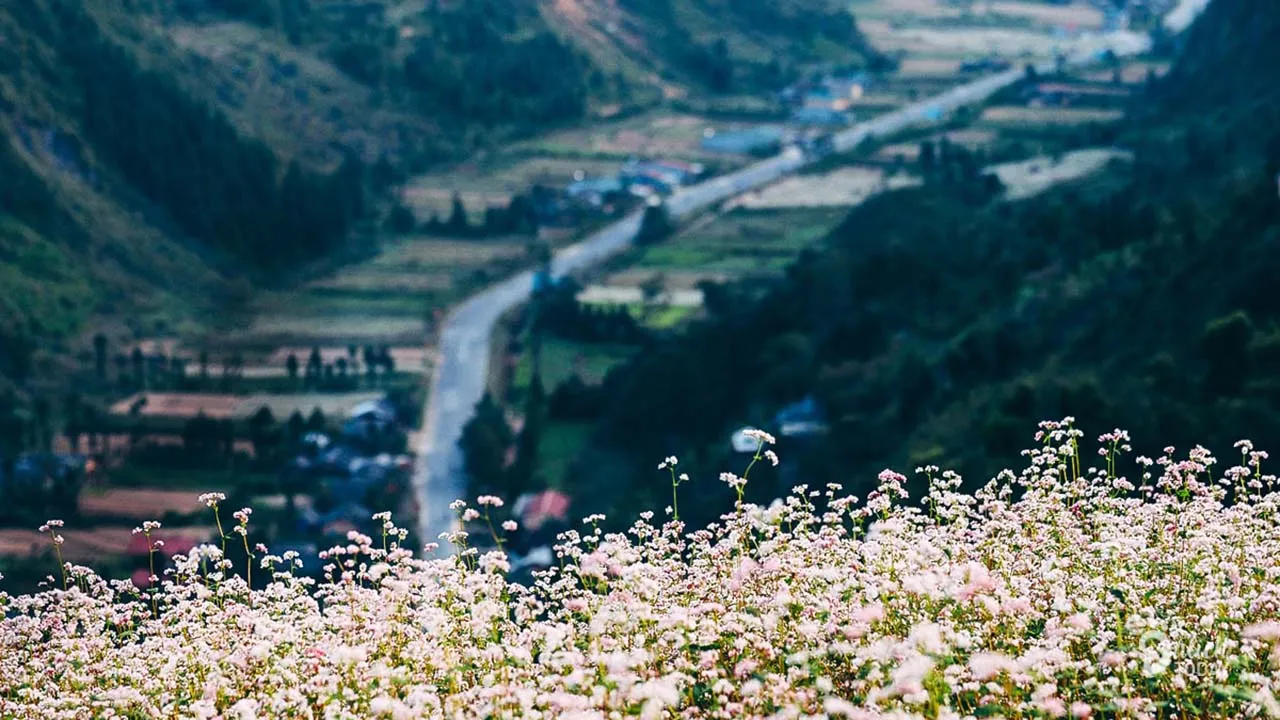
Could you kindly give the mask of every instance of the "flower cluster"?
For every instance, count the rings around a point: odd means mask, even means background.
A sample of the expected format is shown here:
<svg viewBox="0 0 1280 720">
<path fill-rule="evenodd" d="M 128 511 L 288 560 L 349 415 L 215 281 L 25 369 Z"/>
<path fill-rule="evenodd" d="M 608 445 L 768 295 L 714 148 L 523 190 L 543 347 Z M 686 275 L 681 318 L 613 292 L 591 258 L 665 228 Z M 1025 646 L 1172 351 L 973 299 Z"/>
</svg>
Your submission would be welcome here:
<svg viewBox="0 0 1280 720">
<path fill-rule="evenodd" d="M 1082 435 L 1068 422 L 1046 424 L 1023 472 L 1003 472 L 973 494 L 960 493 L 961 477 L 926 466 L 927 496 L 912 500 L 905 476 L 886 471 L 866 504 L 833 486 L 804 488 L 767 507 L 740 502 L 715 525 L 689 533 L 677 519 L 656 526 L 647 512 L 625 533 L 605 534 L 594 520 L 561 536 L 557 565 L 526 586 L 510 580 L 504 553 L 474 549 L 445 558 L 418 558 L 394 541 L 404 535 L 381 513 L 382 544 L 356 532 L 325 554 L 325 581 L 295 578 L 296 556 L 261 558 L 272 583 L 252 592 L 216 547 L 201 547 L 175 564 L 149 596 L 68 565 L 69 587 L 26 597 L 0 596 L 0 717 L 365 718 L 807 718 L 1218 718 L 1280 717 L 1280 496 L 1252 446 L 1242 445 L 1242 463 L 1213 479 L 1214 458 L 1202 449 L 1137 462 L 1138 476 L 1127 480 L 1118 470 L 1130 439 L 1118 431 L 1101 437 L 1102 453 L 1082 452 Z M 1105 459 L 1105 468 L 1081 468 L 1089 457 Z"/>
</svg>

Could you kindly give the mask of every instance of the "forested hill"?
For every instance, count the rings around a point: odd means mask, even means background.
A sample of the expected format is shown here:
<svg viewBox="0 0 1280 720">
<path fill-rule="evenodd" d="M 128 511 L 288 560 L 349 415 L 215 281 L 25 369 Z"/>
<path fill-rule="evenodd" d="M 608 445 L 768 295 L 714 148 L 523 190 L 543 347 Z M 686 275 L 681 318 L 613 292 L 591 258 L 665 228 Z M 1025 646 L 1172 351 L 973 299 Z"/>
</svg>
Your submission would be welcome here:
<svg viewBox="0 0 1280 720">
<path fill-rule="evenodd" d="M 882 67 L 890 61 L 870 46 L 859 30 L 847 3 L 830 0 L 776 0 L 769 2 L 734 0 L 618 0 L 628 23 L 644 28 L 642 48 L 649 54 L 664 58 L 671 76 L 689 81 L 701 90 L 715 92 L 739 92 L 784 83 L 805 63 L 824 62 L 851 67 Z"/>
<path fill-rule="evenodd" d="M 1275 127 L 1275 114 L 1280 106 L 1280 13 L 1272 3 L 1213 0 L 1190 30 L 1180 61 L 1165 80 L 1157 108 L 1172 111 L 1184 116 L 1212 121 L 1243 124 L 1240 131 L 1255 135 L 1240 140 L 1249 143 L 1263 127 Z"/>
<path fill-rule="evenodd" d="M 1249 437 L 1261 447 L 1280 448 L 1280 297 L 1273 288 L 1280 271 L 1280 204 L 1275 183 L 1280 164 L 1280 125 L 1264 121 L 1276 117 L 1280 64 L 1273 62 L 1280 7 L 1246 0 L 1215 0 L 1168 79 L 1138 99 L 1119 143 L 1135 150 L 1136 161 L 1099 178 L 1018 203 L 998 203 L 953 180 L 945 162 L 924 188 L 884 194 L 854 210 L 820 250 L 803 257 L 777 286 L 733 285 L 708 295 L 710 319 L 608 375 L 605 409 L 595 426 L 596 440 L 574 467 L 572 488 L 605 511 L 629 517 L 637 506 L 669 504 L 670 491 L 650 469 L 652 459 L 676 454 L 695 481 L 680 488 L 682 517 L 700 507 L 723 507 L 732 492 L 713 478 L 736 463 L 728 456 L 730 432 L 748 423 L 770 428 L 779 407 L 811 394 L 826 412 L 831 434 L 807 447 L 784 443 L 780 453 L 800 463 L 796 478 L 816 487 L 831 480 L 864 497 L 881 469 L 935 464 L 963 471 L 972 486 L 1017 463 L 1039 420 L 1074 415 L 1093 437 L 1119 426 L 1133 433 L 1135 449 L 1155 458 L 1164 446 L 1208 441 L 1218 457 L 1230 457 L 1234 440 Z M 782 476 L 757 467 L 759 499 L 771 496 Z"/>
</svg>

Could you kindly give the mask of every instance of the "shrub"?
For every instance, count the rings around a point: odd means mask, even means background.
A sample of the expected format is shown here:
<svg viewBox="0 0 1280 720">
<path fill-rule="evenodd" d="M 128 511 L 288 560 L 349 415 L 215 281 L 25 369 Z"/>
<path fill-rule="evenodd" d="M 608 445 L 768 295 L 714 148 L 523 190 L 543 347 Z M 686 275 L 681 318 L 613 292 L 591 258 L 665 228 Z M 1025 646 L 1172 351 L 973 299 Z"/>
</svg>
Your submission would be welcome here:
<svg viewBox="0 0 1280 720">
<path fill-rule="evenodd" d="M 348 544 L 327 551 L 326 578 L 316 585 L 291 573 L 292 558 L 258 553 L 257 566 L 275 576 L 268 588 L 250 592 L 223 548 L 205 547 L 180 560 L 153 594 L 68 566 L 61 587 L 28 597 L 0 597 L 0 717 L 523 717 L 669 717 L 1026 718 L 1238 718 L 1280 714 L 1275 695 L 1280 658 L 1280 525 L 1274 476 L 1260 474 L 1265 455 L 1240 442 L 1241 462 L 1214 479 L 1215 460 L 1199 447 L 1180 460 L 1169 447 L 1158 461 L 1138 457 L 1132 479 L 1120 474 L 1129 439 L 1119 430 L 1099 438 L 1098 469 L 1084 469 L 1082 434 L 1066 422 L 1044 424 L 1025 471 L 1001 473 L 973 496 L 958 494 L 959 476 L 922 467 L 929 491 L 919 504 L 906 503 L 905 477 L 887 470 L 864 503 L 832 486 L 816 491 L 803 488 L 766 508 L 742 502 L 745 477 L 723 474 L 740 499 L 718 524 L 688 534 L 676 514 L 657 526 L 648 512 L 625 534 L 604 534 L 589 517 L 581 531 L 562 534 L 561 563 L 527 587 L 510 582 L 500 532 L 493 551 L 469 547 L 465 531 L 449 535 L 458 553 L 423 561 L 397 545 L 403 534 L 381 513 L 381 542 L 353 531 Z M 501 500 L 482 496 L 474 509 L 455 502 L 464 523 L 493 529 Z M 673 495 L 686 480 L 668 458 Z M 58 541 L 58 522 L 44 528 Z"/>
</svg>

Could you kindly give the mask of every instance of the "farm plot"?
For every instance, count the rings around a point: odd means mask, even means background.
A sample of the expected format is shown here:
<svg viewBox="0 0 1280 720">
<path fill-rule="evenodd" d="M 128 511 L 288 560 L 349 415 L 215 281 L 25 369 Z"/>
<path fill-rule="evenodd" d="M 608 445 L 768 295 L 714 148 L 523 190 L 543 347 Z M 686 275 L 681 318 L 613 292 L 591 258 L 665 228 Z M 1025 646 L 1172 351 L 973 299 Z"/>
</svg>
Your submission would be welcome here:
<svg viewBox="0 0 1280 720">
<path fill-rule="evenodd" d="M 209 510 L 206 506 L 198 500 L 198 494 L 192 491 L 143 488 L 88 488 L 80 495 L 79 510 L 82 514 L 91 516 L 100 515 L 137 520 L 155 520 L 167 514 L 188 515 Z"/>
<path fill-rule="evenodd" d="M 397 372 L 421 372 L 435 364 L 436 354 L 424 346 L 413 346 L 409 347 L 392 347 L 389 351 Z M 344 360 L 352 367 L 360 367 L 364 363 L 362 349 L 358 347 L 354 359 L 346 346 L 319 347 L 322 364 L 335 364 L 340 360 Z M 302 365 L 306 363 L 314 347 L 297 346 L 279 347 L 266 361 L 274 366 L 285 367 L 289 356 L 293 355 Z"/>
<path fill-rule="evenodd" d="M 1101 28 L 1104 20 L 1103 13 L 1088 3 L 1080 2 L 1069 5 L 1049 5 L 1042 2 L 1028 2 L 1013 0 L 997 0 L 972 3 L 968 8 L 937 0 L 854 0 L 852 7 L 862 26 L 877 20 L 906 25 L 913 21 L 922 22 L 946 20 L 955 25 L 968 23 L 989 25 L 1002 22 L 1014 25 L 1030 23 L 1042 26 L 1089 30 Z"/>
<path fill-rule="evenodd" d="M 999 138 L 998 132 L 990 130 L 963 129 L 936 134 L 924 139 L 936 144 L 944 139 L 949 143 L 969 149 L 977 149 L 987 147 Z M 920 149 L 920 142 L 904 143 L 881 146 L 871 158 L 880 162 L 895 162 L 900 159 L 905 162 L 914 162 L 918 160 Z"/>
<path fill-rule="evenodd" d="M 731 206 L 755 210 L 770 209 L 829 207 L 849 207 L 859 204 L 872 195 L 885 190 L 907 187 L 919 184 L 918 179 L 903 175 L 889 175 L 879 168 L 861 167 L 846 167 L 821 175 L 800 175 L 789 177 L 771 186 L 736 199 Z"/>
<path fill-rule="evenodd" d="M 227 334 L 218 341 L 222 346 L 235 345 L 266 347 L 273 351 L 280 346 L 339 346 L 372 344 L 405 347 L 422 345 L 427 339 L 429 313 L 483 282 L 510 272 L 524 263 L 528 252 L 528 239 L 460 241 L 415 236 L 388 243 L 377 256 L 315 280 L 300 290 L 275 294 L 262 299 L 256 319 L 245 329 Z"/>
<path fill-rule="evenodd" d="M 640 350 L 633 346 L 577 343 L 556 338 L 549 338 L 543 342 L 541 362 L 542 381 L 547 388 L 553 388 L 575 374 L 588 384 L 597 384 L 602 382 L 608 370 L 634 356 Z M 529 386 L 532 376 L 532 362 L 528 353 L 523 353 L 516 368 L 513 385 L 521 392 Z"/>
<path fill-rule="evenodd" d="M 723 156 L 707 153 L 700 148 L 706 128 L 724 129 L 724 124 L 692 114 L 650 113 L 612 123 L 564 130 L 516 145 L 513 151 L 537 153 L 554 156 L 612 158 L 620 160 L 636 155 L 698 160 L 713 158 L 723 162 Z"/>
<path fill-rule="evenodd" d="M 1128 160 L 1132 158 L 1132 154 L 1117 150 L 1096 148 L 1065 153 L 1056 163 L 1053 158 L 1043 156 L 1020 162 L 1002 164 L 989 167 L 988 171 L 996 174 L 1007 188 L 1005 198 L 1012 200 L 1024 199 L 1040 193 L 1057 184 L 1082 178 L 1100 170 L 1113 160 Z"/>
<path fill-rule="evenodd" d="M 485 208 L 508 205 L 513 195 L 525 192 L 536 183 L 557 188 L 566 186 L 580 176 L 612 176 L 618 173 L 621 164 L 617 160 L 559 157 L 522 157 L 520 153 L 512 152 L 490 161 L 468 163 L 451 168 L 447 172 L 424 175 L 411 180 L 403 192 L 401 200 L 423 220 L 433 214 L 443 218 L 451 213 L 454 194 L 459 194 L 473 222 L 480 222 Z"/>
<path fill-rule="evenodd" d="M 579 302 L 587 304 L 620 305 L 639 305 L 645 301 L 643 289 L 637 285 L 627 285 L 611 284 L 586 286 L 576 297 Z M 703 303 L 703 292 L 696 289 L 667 289 L 664 282 L 664 290 L 656 300 L 659 304 L 678 307 L 700 307 Z"/>
<path fill-rule="evenodd" d="M 307 415 L 317 408 L 328 417 L 342 416 L 361 403 L 382 398 L 383 392 L 366 391 L 361 392 L 313 393 L 290 395 L 268 394 L 239 395 L 206 393 L 140 393 L 115 403 L 110 410 L 111 414 L 119 416 L 130 415 L 143 418 L 164 418 L 187 419 L 202 414 L 212 419 L 245 420 L 265 406 L 277 418 L 286 418 L 296 411 Z M 131 410 L 142 399 L 146 399 L 134 414 Z"/>
<path fill-rule="evenodd" d="M 95 563 L 106 557 L 122 555 L 126 552 L 133 537 L 133 527 L 120 526 L 85 529 L 67 527 L 59 533 L 66 539 L 60 550 L 65 561 L 80 563 Z M 48 536 L 32 530 L 0 528 L 0 555 L 28 557 L 38 556 L 49 548 Z M 182 537 L 199 543 L 208 542 L 217 536 L 216 528 L 209 527 L 166 528 L 158 533 L 161 538 L 172 539 Z M 158 514 L 148 518 L 158 518 Z"/>
<path fill-rule="evenodd" d="M 819 241 L 845 214 L 843 208 L 812 208 L 752 211 L 741 208 L 720 216 L 713 221 L 694 225 L 661 244 L 639 250 L 630 269 L 646 278 L 659 271 L 669 277 L 698 273 L 703 277 L 726 278 L 779 272 L 794 260 L 803 249 Z M 609 284 L 623 284 L 620 278 L 613 278 Z"/>
<path fill-rule="evenodd" d="M 1113 122 L 1123 117 L 1123 109 L 1075 108 L 1037 108 L 1018 106 L 996 106 L 984 109 L 978 120 L 978 124 L 987 128 L 998 128 L 1055 127 L 1084 125 L 1090 123 L 1102 123 Z"/>
<path fill-rule="evenodd" d="M 1135 84 L 1145 82 L 1149 75 L 1153 74 L 1157 77 L 1163 77 L 1168 71 L 1171 63 L 1160 61 L 1133 61 L 1127 63 L 1120 68 L 1120 80 L 1127 84 Z M 1082 75 L 1082 79 L 1098 82 L 1111 82 L 1114 78 L 1114 71 L 1109 69 L 1091 72 Z"/>
</svg>

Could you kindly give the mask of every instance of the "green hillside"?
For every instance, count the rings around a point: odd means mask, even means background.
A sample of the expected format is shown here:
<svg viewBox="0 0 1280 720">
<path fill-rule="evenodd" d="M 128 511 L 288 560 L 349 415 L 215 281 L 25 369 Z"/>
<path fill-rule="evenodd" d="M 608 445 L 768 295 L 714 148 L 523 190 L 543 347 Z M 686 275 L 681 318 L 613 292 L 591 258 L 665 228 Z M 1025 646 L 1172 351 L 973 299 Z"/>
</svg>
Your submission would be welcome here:
<svg viewBox="0 0 1280 720">
<path fill-rule="evenodd" d="M 797 478 L 815 487 L 832 480 L 864 496 L 881 468 L 935 464 L 963 471 L 972 485 L 1014 462 L 1036 420 L 1073 415 L 1092 432 L 1121 427 L 1132 431 L 1137 449 L 1154 457 L 1161 451 L 1149 443 L 1210 442 L 1218 456 L 1230 455 L 1232 441 L 1248 436 L 1264 448 L 1280 439 L 1280 387 L 1273 376 L 1280 360 L 1280 307 L 1273 280 L 1280 275 L 1280 202 L 1275 184 L 1280 158 L 1275 51 L 1280 9 L 1262 10 L 1247 0 L 1216 0 L 1167 80 L 1137 101 L 1120 142 L 1137 152 L 1133 166 L 1020 203 L 997 203 L 946 176 L 964 172 L 963 160 L 942 167 L 924 188 L 884 194 L 854 210 L 822 250 L 803 257 L 776 286 L 735 285 L 708 296 L 709 320 L 645 353 L 606 379 L 607 408 L 594 425 L 598 440 L 576 465 L 573 488 L 606 511 L 669 502 L 669 488 L 643 469 L 650 459 L 676 454 L 696 481 L 681 492 L 681 507 L 719 507 L 731 494 L 711 471 L 728 466 L 728 434 L 747 423 L 771 428 L 778 407 L 812 394 L 827 411 L 831 433 L 807 446 L 784 443 L 782 454 L 800 462 Z"/>
<path fill-rule="evenodd" d="M 660 101 L 666 88 L 680 82 L 701 93 L 709 83 L 706 67 L 669 47 L 693 38 L 701 48 L 712 30 L 730 38 L 731 77 L 756 84 L 762 64 L 825 59 L 859 63 L 867 52 L 848 14 L 813 0 L 836 30 L 803 19 L 804 2 L 765 12 L 739 3 L 679 1 L 669 6 L 553 1 L 146 0 L 83 3 L 72 0 L 20 0 L 0 6 L 0 330 L 23 340 L 6 346 L 57 348 L 88 333 L 91 322 L 126 323 L 143 334 L 222 311 L 259 284 L 287 282 L 318 259 L 364 250 L 382 206 L 378 193 L 399 179 L 520 136 Z M 814 45 L 840 44 L 839 52 L 810 53 Z"/>
</svg>

